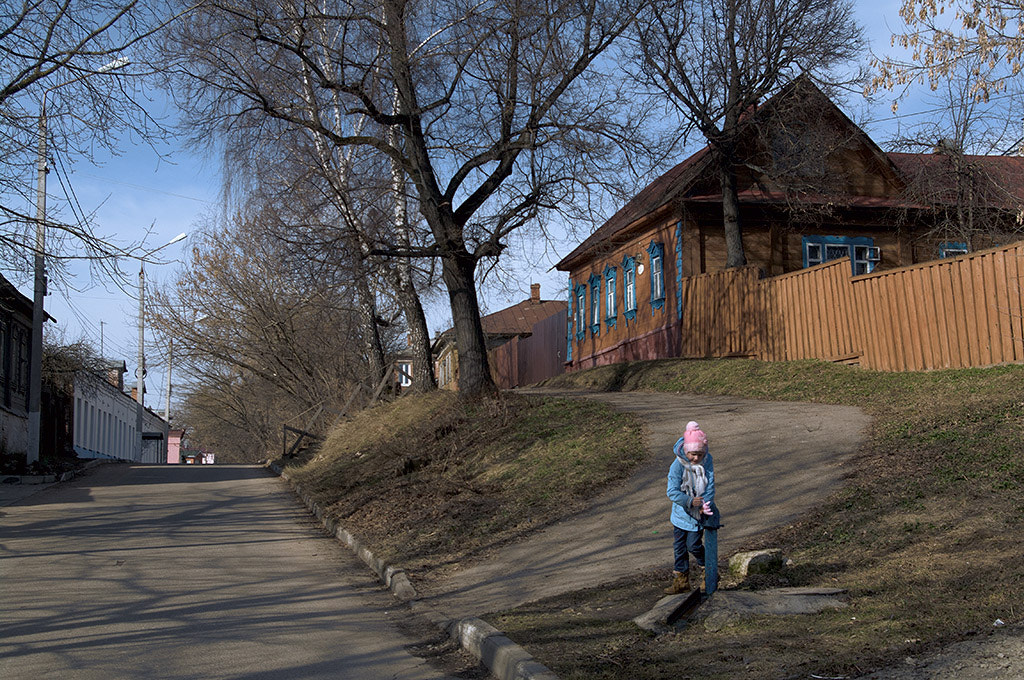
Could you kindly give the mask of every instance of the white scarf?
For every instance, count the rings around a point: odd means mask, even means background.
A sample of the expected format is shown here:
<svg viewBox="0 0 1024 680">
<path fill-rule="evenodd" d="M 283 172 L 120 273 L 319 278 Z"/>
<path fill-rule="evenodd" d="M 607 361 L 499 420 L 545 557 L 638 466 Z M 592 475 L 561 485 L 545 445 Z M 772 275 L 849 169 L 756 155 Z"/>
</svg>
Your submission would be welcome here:
<svg viewBox="0 0 1024 680">
<path fill-rule="evenodd" d="M 707 484 L 707 476 L 705 468 L 702 464 L 692 465 L 687 460 L 676 457 L 681 463 L 683 470 L 682 479 L 680 489 L 692 497 L 702 496 L 706 490 Z"/>
</svg>

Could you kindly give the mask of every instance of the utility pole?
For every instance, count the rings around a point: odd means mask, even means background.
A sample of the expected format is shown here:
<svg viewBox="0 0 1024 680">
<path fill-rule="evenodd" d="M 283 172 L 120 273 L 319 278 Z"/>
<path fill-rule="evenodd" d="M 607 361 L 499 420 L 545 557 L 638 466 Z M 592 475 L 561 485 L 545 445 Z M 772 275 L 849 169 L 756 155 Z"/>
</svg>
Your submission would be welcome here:
<svg viewBox="0 0 1024 680">
<path fill-rule="evenodd" d="M 29 368 L 28 423 L 28 447 L 26 453 L 26 463 L 30 464 L 39 461 L 40 430 L 41 374 L 43 335 L 43 326 L 45 319 L 44 302 L 47 291 L 45 264 L 46 177 L 49 171 L 47 160 L 47 123 L 46 102 L 49 92 L 92 75 L 107 73 L 129 65 L 129 60 L 122 57 L 103 65 L 94 72 L 90 71 L 69 80 L 61 82 L 43 90 L 38 126 L 36 224 L 36 235 L 34 253 L 34 281 L 33 320 Z"/>
<path fill-rule="evenodd" d="M 144 267 L 146 257 L 150 256 L 160 250 L 186 238 L 186 233 L 181 233 L 170 241 L 156 248 L 150 250 L 138 257 L 140 262 L 139 283 L 138 343 L 137 388 L 136 426 L 137 462 L 142 462 L 143 450 L 143 427 L 145 378 L 144 333 L 144 290 L 145 286 Z"/>
<path fill-rule="evenodd" d="M 48 169 L 46 154 L 47 150 L 47 124 L 44 93 L 43 102 L 38 124 L 36 231 L 34 261 L 34 287 L 33 320 L 30 355 L 28 408 L 28 447 L 26 455 L 26 464 L 32 464 L 39 460 L 40 439 L 41 367 L 43 337 L 43 326 L 45 319 L 44 303 L 47 285 L 44 257 L 45 249 L 46 183 Z"/>
</svg>

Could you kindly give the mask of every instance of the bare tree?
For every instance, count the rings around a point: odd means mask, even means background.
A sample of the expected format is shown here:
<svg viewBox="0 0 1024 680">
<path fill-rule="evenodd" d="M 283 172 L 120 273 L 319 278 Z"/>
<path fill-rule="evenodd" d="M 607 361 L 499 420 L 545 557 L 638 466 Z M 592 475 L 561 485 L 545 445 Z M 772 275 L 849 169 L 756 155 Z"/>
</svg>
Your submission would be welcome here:
<svg viewBox="0 0 1024 680">
<path fill-rule="evenodd" d="M 921 101 L 929 113 L 924 119 L 915 119 L 912 114 L 899 119 L 899 128 L 887 144 L 892 150 L 915 152 L 915 162 L 903 168 L 908 177 L 907 196 L 914 203 L 928 206 L 924 238 L 933 242 L 950 242 L 962 244 L 969 250 L 999 245 L 1020 237 L 1021 227 L 1018 216 L 1024 213 L 1024 207 L 1016 189 L 1017 179 L 1007 174 L 1008 166 L 997 157 L 1017 153 L 1022 142 L 1020 124 L 1016 114 L 1022 102 L 1021 82 L 1001 79 L 1002 92 L 990 98 L 978 83 L 999 81 L 1006 68 L 975 51 L 963 54 L 943 68 L 943 77 L 930 82 Z M 915 82 L 895 83 L 891 85 L 902 97 L 915 90 Z M 893 64 L 876 59 L 882 73 Z M 883 84 L 877 77 L 874 82 L 875 90 Z"/>
<path fill-rule="evenodd" d="M 727 252 L 727 268 L 746 264 L 738 211 L 736 166 L 741 162 L 736 149 L 753 118 L 746 114 L 800 74 L 823 77 L 836 67 L 858 57 L 862 44 L 861 30 L 852 20 L 853 8 L 848 0 L 705 0 L 655 1 L 637 22 L 634 36 L 639 66 L 634 76 L 641 82 L 661 93 L 681 117 L 684 136 L 696 130 L 710 144 L 717 160 Z"/>
<path fill-rule="evenodd" d="M 32 0 L 7 4 L 0 14 L 0 259 L 11 269 L 24 270 L 23 263 L 33 256 L 34 242 L 37 162 L 46 163 L 52 155 L 92 158 L 97 146 L 115 150 L 119 133 L 130 129 L 148 140 L 162 131 L 158 122 L 149 117 L 139 100 L 137 70 L 122 68 L 171 17 L 165 4 L 159 2 L 100 0 Z M 94 231 L 90 214 L 70 205 L 73 215 L 63 220 L 50 210 L 45 221 L 55 238 L 47 250 L 50 261 L 59 266 L 62 255 L 92 258 L 102 267 L 129 245 L 116 246 Z M 41 139 L 48 141 L 46 157 L 38 159 Z"/>
<path fill-rule="evenodd" d="M 375 250 L 380 242 L 395 239 L 408 250 L 416 237 L 407 206 L 407 181 L 401 169 L 375 155 L 357 154 L 357 147 L 337 148 L 306 129 L 291 130 L 263 125 L 255 130 L 246 129 L 248 143 L 233 144 L 232 163 L 243 157 L 252 181 L 252 188 L 274 204 L 280 228 L 274 235 L 309 258 L 331 265 L 330 258 L 343 258 L 345 267 L 360 273 L 354 279 L 364 325 L 368 356 L 374 357 L 371 382 L 376 383 L 392 368 L 376 338 L 379 319 L 376 307 L 379 294 L 394 296 L 403 310 L 410 347 L 414 355 L 413 388 L 419 391 L 435 389 L 429 336 L 418 287 L 433 285 L 433 277 L 417 268 L 408 254 L 393 255 Z"/>
<path fill-rule="evenodd" d="M 220 403 L 225 411 L 217 417 L 228 420 L 260 441 L 277 441 L 280 425 L 298 420 L 301 427 L 325 428 L 366 376 L 366 363 L 374 359 L 366 355 L 353 281 L 353 272 L 305 258 L 288 250 L 261 222 L 273 219 L 272 213 L 258 211 L 224 226 L 211 228 L 196 239 L 191 259 L 170 290 L 155 291 L 150 308 L 151 323 L 174 342 L 175 359 L 196 382 L 183 388 L 186 394 L 201 393 L 204 404 Z M 394 345 L 395 339 L 386 335 L 379 340 L 386 346 Z"/>
<path fill-rule="evenodd" d="M 179 32 L 178 70 L 188 80 L 181 92 L 199 130 L 231 125 L 242 116 L 267 116 L 315 132 L 336 147 L 362 147 L 393 161 L 409 179 L 418 209 L 430 233 L 426 244 L 404 243 L 399 233 L 376 245 L 379 253 L 440 259 L 460 353 L 460 390 L 469 395 L 494 390 L 488 367 L 475 281 L 479 261 L 500 256 L 509 235 L 543 214 L 569 204 L 619 159 L 616 149 L 635 140 L 635 125 L 623 116 L 625 105 L 621 84 L 599 68 L 612 69 L 614 64 L 601 62 L 634 18 L 638 3 L 489 0 L 473 3 L 435 3 L 424 0 L 386 0 L 359 2 L 235 3 L 211 0 Z M 305 82 L 312 83 L 317 102 L 339 102 L 337 107 L 320 106 L 313 116 L 305 98 Z M 360 130 L 358 123 L 366 118 L 375 125 Z"/>
</svg>

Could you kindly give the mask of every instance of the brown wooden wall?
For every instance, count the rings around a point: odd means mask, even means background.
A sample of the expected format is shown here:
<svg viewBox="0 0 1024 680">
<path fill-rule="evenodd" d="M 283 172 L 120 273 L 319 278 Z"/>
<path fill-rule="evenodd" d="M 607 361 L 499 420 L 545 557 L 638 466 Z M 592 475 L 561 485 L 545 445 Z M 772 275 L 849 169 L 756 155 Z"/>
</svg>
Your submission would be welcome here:
<svg viewBox="0 0 1024 680">
<path fill-rule="evenodd" d="M 624 361 L 678 355 L 678 309 L 674 292 L 681 277 L 678 265 L 677 236 L 677 220 L 673 219 L 616 246 L 612 247 L 585 267 L 573 270 L 571 278 L 572 289 L 581 284 L 587 285 L 584 334 L 582 338 L 571 337 L 573 368 L 587 367 Z M 650 258 L 647 250 L 652 242 L 663 244 L 663 270 L 666 296 L 664 304 L 659 310 L 651 306 Z M 636 318 L 626 321 L 624 310 L 623 258 L 627 255 L 634 256 L 637 265 L 643 265 L 645 271 L 636 274 Z M 617 314 L 614 326 L 607 324 L 604 272 L 606 265 L 617 268 L 616 287 L 616 302 Z M 598 334 L 591 333 L 589 323 L 590 290 L 588 281 L 592 273 L 601 279 L 600 326 Z M 569 314 L 575 314 L 578 302 L 573 298 Z M 573 318 L 573 331 L 577 330 Z"/>
<path fill-rule="evenodd" d="M 758 267 L 745 267 L 737 270 L 714 272 L 681 279 L 679 291 L 682 298 L 682 318 L 680 324 L 681 347 L 680 356 L 691 357 L 759 356 L 762 345 L 764 306 L 762 302 Z"/>
<path fill-rule="evenodd" d="M 678 356 L 686 358 L 749 356 L 769 360 L 817 359 L 852 362 L 876 370 L 903 371 L 979 366 L 1024 361 L 1024 242 L 952 258 L 852 277 L 849 258 L 776 277 L 759 280 L 757 268 L 749 267 L 679 278 L 677 285 L 682 301 L 682 319 L 678 323 L 679 349 L 662 342 L 651 357 L 649 335 L 619 344 L 600 361 L 590 356 L 574 362 L 570 370 L 629 359 Z M 670 304 L 675 302 L 673 286 L 668 291 Z M 671 335 L 674 329 L 665 327 L 660 334 Z"/>
</svg>

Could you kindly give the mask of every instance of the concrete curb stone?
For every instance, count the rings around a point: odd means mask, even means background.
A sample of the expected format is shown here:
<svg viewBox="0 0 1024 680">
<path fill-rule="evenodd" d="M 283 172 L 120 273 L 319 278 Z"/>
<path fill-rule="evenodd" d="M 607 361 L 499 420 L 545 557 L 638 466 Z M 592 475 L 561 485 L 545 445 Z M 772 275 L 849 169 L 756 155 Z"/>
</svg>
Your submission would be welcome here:
<svg viewBox="0 0 1024 680">
<path fill-rule="evenodd" d="M 461 647 L 480 661 L 499 680 L 559 680 L 555 674 L 536 660 L 524 649 L 491 625 L 476 617 L 452 619 L 417 601 L 417 594 L 404 569 L 388 563 L 376 556 L 353 535 L 324 512 L 301 487 L 292 480 L 282 467 L 273 462 L 268 462 L 266 467 L 289 483 L 293 490 L 328 532 L 360 558 L 398 599 L 408 602 L 415 613 L 425 617 L 452 637 L 458 640 Z"/>
</svg>

